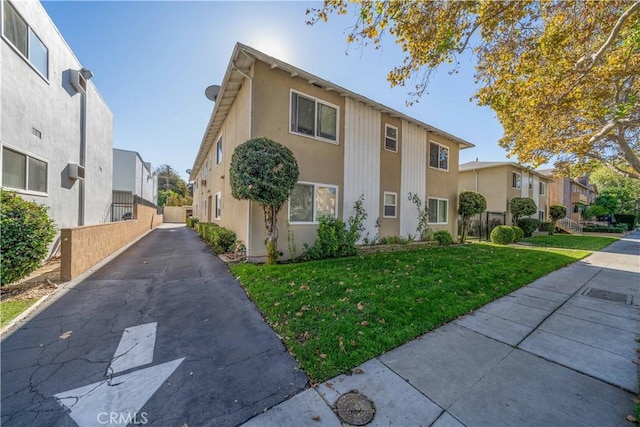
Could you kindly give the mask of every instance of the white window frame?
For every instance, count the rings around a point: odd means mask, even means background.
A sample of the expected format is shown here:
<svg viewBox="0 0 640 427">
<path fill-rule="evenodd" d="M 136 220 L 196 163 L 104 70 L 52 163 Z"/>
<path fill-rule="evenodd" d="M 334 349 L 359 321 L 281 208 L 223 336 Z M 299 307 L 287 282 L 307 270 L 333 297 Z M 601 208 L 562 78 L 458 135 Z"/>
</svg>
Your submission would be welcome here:
<svg viewBox="0 0 640 427">
<path fill-rule="evenodd" d="M 446 220 L 445 222 L 429 222 L 428 220 L 428 224 L 441 225 L 448 225 L 448 217 L 449 199 L 445 198 L 432 197 L 428 197 L 427 200 L 427 208 L 429 208 L 429 201 L 432 200 L 442 201 L 446 201 Z M 439 212 L 436 212 L 436 221 L 439 215 L 438 214 Z M 439 208 L 439 203 L 437 205 Z"/>
<path fill-rule="evenodd" d="M 539 185 L 539 195 L 546 195 L 546 187 L 547 187 L 546 183 L 542 182 L 540 182 Z"/>
<path fill-rule="evenodd" d="M 324 142 L 330 143 L 335 145 L 339 145 L 340 135 L 339 136 L 340 122 L 340 107 L 321 99 L 305 93 L 290 88 L 289 100 L 288 119 L 289 124 L 288 125 L 289 133 L 300 136 Z M 314 116 L 314 135 L 309 135 L 292 130 L 292 110 L 293 106 L 292 101 L 292 96 L 294 93 L 309 99 L 315 101 Z M 318 131 L 318 104 L 322 104 L 329 107 L 336 109 L 336 141 L 326 138 L 317 135 Z"/>
<path fill-rule="evenodd" d="M 439 143 L 431 140 L 429 140 L 428 155 L 428 163 L 430 168 L 436 170 L 449 172 L 450 154 L 450 150 L 448 146 Z M 438 154 L 441 154 L 440 153 L 440 149 L 445 149 L 447 152 L 447 168 L 441 168 L 440 165 L 440 156 L 438 155 L 438 167 L 435 167 L 431 165 L 431 160 L 430 156 L 431 150 L 431 144 L 437 145 L 439 147 Z"/>
<path fill-rule="evenodd" d="M 396 192 L 385 192 L 387 191 L 383 192 L 383 218 L 397 218 L 398 201 L 397 194 Z M 394 197 L 394 203 L 393 205 L 389 204 L 386 204 L 386 196 L 388 195 L 393 195 Z M 388 206 L 393 206 L 394 208 L 394 214 L 393 216 L 389 215 L 386 215 L 386 207 Z"/>
<path fill-rule="evenodd" d="M 16 188 L 3 185 L 1 181 L 3 177 L 0 177 L 0 183 L 3 189 L 16 192 L 22 194 L 40 196 L 48 196 L 49 185 L 50 181 L 50 164 L 48 160 L 24 150 L 8 144 L 2 144 L 0 153 L 0 157 L 4 158 L 3 148 L 6 148 L 17 153 L 25 156 L 26 165 L 25 166 L 25 189 Z M 47 164 L 46 185 L 46 191 L 44 192 L 30 190 L 28 189 L 29 185 L 28 179 L 29 173 L 29 157 Z"/>
<path fill-rule="evenodd" d="M 217 192 L 214 196 L 214 212 L 213 210 L 214 216 L 213 214 L 214 219 L 219 220 L 221 219 L 222 201 L 222 196 L 221 192 Z"/>
<path fill-rule="evenodd" d="M 49 83 L 48 77 L 50 69 L 50 62 L 49 47 L 45 44 L 25 18 L 22 15 L 13 4 L 13 2 L 9 2 L 6 0 L 2 0 L 1 4 L 2 12 L 2 18 L 0 24 L 2 28 L 0 32 L 0 37 L 5 40 L 10 47 L 15 52 L 46 82 Z M 25 56 L 11 41 L 4 33 L 5 31 L 4 25 L 5 7 L 5 2 L 12 3 L 11 6 L 27 27 L 27 55 Z M 30 49 L 30 32 L 40 41 L 47 51 L 47 71 L 45 76 L 31 61 L 28 56 Z"/>
<path fill-rule="evenodd" d="M 522 174 L 518 172 L 512 172 L 512 188 L 517 189 L 521 189 L 522 187 Z M 514 178 L 516 175 L 519 176 L 519 180 L 520 186 L 515 186 Z"/>
<path fill-rule="evenodd" d="M 385 123 L 384 142 L 384 149 L 389 152 L 398 153 L 398 147 L 399 145 L 398 141 L 398 137 L 399 133 L 398 132 L 398 128 L 392 125 L 388 124 Z M 390 129 L 389 128 L 393 129 L 396 131 L 396 135 L 395 142 L 396 149 L 394 150 L 387 148 L 387 139 L 389 139 L 394 140 L 394 139 L 387 136 L 387 129 Z"/>
<path fill-rule="evenodd" d="M 288 206 L 287 219 L 291 225 L 298 225 L 319 224 L 317 216 L 317 212 L 315 195 L 317 191 L 317 187 L 334 188 L 336 196 L 335 217 L 338 218 L 339 210 L 339 188 L 337 185 L 320 183 L 303 181 L 299 181 L 295 184 L 308 185 L 313 186 L 313 192 L 312 215 L 312 221 L 291 221 L 291 202 L 290 197 L 288 201 Z"/>
<path fill-rule="evenodd" d="M 218 165 L 222 162 L 224 157 L 223 148 L 223 135 L 220 135 L 216 143 L 216 165 Z M 218 156 L 219 153 L 219 158 Z"/>
</svg>

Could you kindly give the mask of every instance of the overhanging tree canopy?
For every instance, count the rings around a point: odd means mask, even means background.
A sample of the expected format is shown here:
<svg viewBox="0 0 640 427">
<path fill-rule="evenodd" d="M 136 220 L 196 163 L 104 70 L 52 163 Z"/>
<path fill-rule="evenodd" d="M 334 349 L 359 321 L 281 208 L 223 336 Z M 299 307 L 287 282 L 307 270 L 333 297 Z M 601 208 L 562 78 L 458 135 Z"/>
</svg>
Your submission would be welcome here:
<svg viewBox="0 0 640 427">
<path fill-rule="evenodd" d="M 349 8 L 357 8 L 356 20 L 347 37 L 348 42 L 370 42 L 378 48 L 386 31 L 393 37 L 405 53 L 404 61 L 389 73 L 388 78 L 392 86 L 405 84 L 410 79 L 417 79 L 411 100 L 415 100 L 424 94 L 432 70 L 445 63 L 458 67 L 457 56 L 470 51 L 477 57 L 476 81 L 480 86 L 474 97 L 479 104 L 489 106 L 496 112 L 505 132 L 499 143 L 521 162 L 537 166 L 553 158 L 561 164 L 583 164 L 588 161 L 597 161 L 626 176 L 640 179 L 640 2 L 624 0 L 594 1 L 431 1 L 423 2 L 366 0 L 350 6 L 346 0 L 325 0 L 323 8 L 310 10 L 312 21 L 327 20 L 331 13 L 346 14 Z"/>
</svg>

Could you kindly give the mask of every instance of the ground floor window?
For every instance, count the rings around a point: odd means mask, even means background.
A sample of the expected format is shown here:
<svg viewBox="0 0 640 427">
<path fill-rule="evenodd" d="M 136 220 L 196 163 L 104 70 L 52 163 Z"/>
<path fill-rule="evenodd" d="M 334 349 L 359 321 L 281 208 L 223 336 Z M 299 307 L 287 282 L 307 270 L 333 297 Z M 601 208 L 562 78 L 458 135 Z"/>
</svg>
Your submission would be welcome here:
<svg viewBox="0 0 640 427">
<path fill-rule="evenodd" d="M 292 223 L 313 223 L 318 221 L 321 216 L 328 216 L 337 217 L 337 193 L 338 187 L 332 185 L 300 182 L 296 184 L 290 195 L 289 204 L 289 221 Z"/>
<path fill-rule="evenodd" d="M 215 194 L 215 209 L 214 214 L 215 219 L 220 219 L 221 217 L 221 192 L 219 192 Z"/>
<path fill-rule="evenodd" d="M 448 224 L 448 200 L 439 198 L 428 198 L 428 222 L 432 224 Z"/>
<path fill-rule="evenodd" d="M 397 214 L 396 215 L 397 205 L 397 193 L 391 192 L 384 192 L 384 201 L 383 218 L 396 218 Z"/>
<path fill-rule="evenodd" d="M 47 162 L 9 148 L 3 146 L 2 153 L 3 157 L 2 164 L 3 168 L 2 175 L 2 186 L 8 188 L 19 190 L 24 190 L 42 193 L 47 193 L 48 178 L 47 180 L 48 165 Z"/>
</svg>

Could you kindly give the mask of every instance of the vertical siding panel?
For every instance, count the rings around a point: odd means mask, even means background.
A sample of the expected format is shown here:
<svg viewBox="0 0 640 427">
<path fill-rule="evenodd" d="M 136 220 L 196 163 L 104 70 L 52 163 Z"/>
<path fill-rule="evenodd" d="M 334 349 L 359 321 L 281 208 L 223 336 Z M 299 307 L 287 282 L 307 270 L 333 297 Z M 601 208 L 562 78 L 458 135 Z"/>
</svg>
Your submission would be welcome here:
<svg viewBox="0 0 640 427">
<path fill-rule="evenodd" d="M 375 235 L 375 226 L 376 218 L 381 215 L 379 211 L 380 161 L 380 136 L 381 116 L 379 112 L 347 97 L 345 103 L 345 132 L 344 163 L 343 216 L 344 221 L 354 214 L 353 206 L 360 196 L 364 193 L 364 208 L 369 216 L 364 224 L 365 228 L 364 237 L 369 233 L 369 239 Z"/>
<path fill-rule="evenodd" d="M 414 204 L 408 200 L 408 193 L 417 193 L 425 205 L 427 203 L 425 195 L 426 191 L 427 136 L 426 130 L 402 120 L 402 134 L 403 148 L 401 154 L 401 191 L 398 197 L 400 198 L 400 235 L 405 236 L 410 234 L 415 235 L 418 221 L 417 217 L 418 213 Z"/>
</svg>

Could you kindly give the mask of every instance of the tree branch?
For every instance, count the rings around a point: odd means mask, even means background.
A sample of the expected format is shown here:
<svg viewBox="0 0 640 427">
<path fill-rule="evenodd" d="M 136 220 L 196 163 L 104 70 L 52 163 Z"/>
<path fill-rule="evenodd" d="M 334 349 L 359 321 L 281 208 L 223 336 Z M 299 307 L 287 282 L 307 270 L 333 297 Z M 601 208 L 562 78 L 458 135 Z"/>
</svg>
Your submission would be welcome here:
<svg viewBox="0 0 640 427">
<path fill-rule="evenodd" d="M 583 56 L 576 63 L 576 68 L 582 67 L 585 62 L 588 61 L 586 68 L 585 73 L 589 71 L 612 45 L 622 29 L 627 19 L 637 11 L 640 10 L 640 1 L 638 1 L 621 15 L 605 42 L 595 54 Z"/>
</svg>

